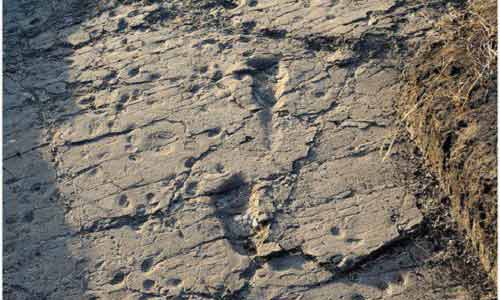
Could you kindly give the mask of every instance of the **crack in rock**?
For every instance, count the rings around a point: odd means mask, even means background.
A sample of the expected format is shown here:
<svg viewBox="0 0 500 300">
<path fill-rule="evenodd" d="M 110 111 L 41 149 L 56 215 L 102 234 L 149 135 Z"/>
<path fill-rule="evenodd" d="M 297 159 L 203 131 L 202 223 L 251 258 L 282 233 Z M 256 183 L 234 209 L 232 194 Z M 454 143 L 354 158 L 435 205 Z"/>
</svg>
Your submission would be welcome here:
<svg viewBox="0 0 500 300">
<path fill-rule="evenodd" d="M 437 254 L 418 231 L 423 218 L 416 205 L 420 178 L 402 172 L 418 168 L 401 143 L 396 144 L 385 163 L 378 150 L 382 140 L 394 130 L 394 100 L 399 94 L 399 63 L 405 59 L 407 40 L 420 41 L 429 29 L 427 18 L 437 15 L 439 4 L 424 6 L 411 1 L 377 0 L 372 1 L 204 0 L 200 1 L 72 0 L 60 2 L 32 0 L 21 1 L 7 0 L 5 16 L 4 144 L 5 196 L 5 297 L 15 299 L 328 299 L 381 299 L 398 297 L 412 299 L 466 298 L 468 291 L 454 280 L 438 277 L 446 268 L 425 263 Z"/>
</svg>

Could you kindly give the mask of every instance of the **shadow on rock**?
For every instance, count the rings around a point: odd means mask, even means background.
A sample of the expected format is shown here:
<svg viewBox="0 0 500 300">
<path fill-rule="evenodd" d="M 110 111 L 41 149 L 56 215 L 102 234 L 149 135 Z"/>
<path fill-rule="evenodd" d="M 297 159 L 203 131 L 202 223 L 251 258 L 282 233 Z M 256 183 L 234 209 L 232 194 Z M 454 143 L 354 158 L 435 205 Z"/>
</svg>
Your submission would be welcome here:
<svg viewBox="0 0 500 300">
<path fill-rule="evenodd" d="M 80 238 L 77 233 L 78 228 L 70 228 L 65 221 L 65 214 L 71 195 L 61 196 L 56 183 L 60 179 L 54 166 L 50 147 L 52 126 L 72 116 L 66 112 L 77 109 L 71 99 L 71 87 L 67 85 L 69 58 L 73 52 L 72 45 L 66 40 L 84 20 L 83 16 L 92 10 L 92 1 L 19 1 L 9 0 L 4 3 L 4 101 L 3 114 L 4 188 L 3 192 L 4 222 L 3 240 L 4 244 L 4 295 L 6 299 L 84 299 L 86 279 L 84 256 L 76 257 L 74 249 L 80 249 Z"/>
</svg>

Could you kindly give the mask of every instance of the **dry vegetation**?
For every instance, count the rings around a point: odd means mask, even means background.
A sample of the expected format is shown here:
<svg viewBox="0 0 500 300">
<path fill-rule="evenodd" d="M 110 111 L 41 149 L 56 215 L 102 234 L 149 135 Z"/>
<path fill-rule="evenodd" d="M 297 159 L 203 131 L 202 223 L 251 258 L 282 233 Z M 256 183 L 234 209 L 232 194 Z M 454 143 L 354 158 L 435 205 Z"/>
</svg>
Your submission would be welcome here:
<svg viewBox="0 0 500 300">
<path fill-rule="evenodd" d="M 431 169 L 435 172 L 443 188 L 450 197 L 451 212 L 470 242 L 490 278 L 496 281 L 497 217 L 496 190 L 497 178 L 496 142 L 497 138 L 496 118 L 497 92 L 497 2 L 492 0 L 471 0 L 467 2 L 449 7 L 448 12 L 436 22 L 435 29 L 422 44 L 411 46 L 418 50 L 404 73 L 405 85 L 399 105 L 401 116 L 410 133 L 424 155 Z"/>
<path fill-rule="evenodd" d="M 449 13 L 442 17 L 436 24 L 437 28 L 436 35 L 430 38 L 428 43 L 421 44 L 417 53 L 415 62 L 418 62 L 420 69 L 427 71 L 420 74 L 405 74 L 406 78 L 413 82 L 413 88 L 409 92 L 409 96 L 416 99 L 414 107 L 404 115 L 407 117 L 424 102 L 433 102 L 433 98 L 445 97 L 452 101 L 457 110 L 465 110 L 473 92 L 478 92 L 482 94 L 473 96 L 486 97 L 496 79 L 496 55 L 497 29 L 496 2 L 489 0 L 478 0 L 476 1 L 469 1 L 465 9 L 461 8 L 451 7 Z M 412 66 L 405 71 L 412 72 Z"/>
</svg>

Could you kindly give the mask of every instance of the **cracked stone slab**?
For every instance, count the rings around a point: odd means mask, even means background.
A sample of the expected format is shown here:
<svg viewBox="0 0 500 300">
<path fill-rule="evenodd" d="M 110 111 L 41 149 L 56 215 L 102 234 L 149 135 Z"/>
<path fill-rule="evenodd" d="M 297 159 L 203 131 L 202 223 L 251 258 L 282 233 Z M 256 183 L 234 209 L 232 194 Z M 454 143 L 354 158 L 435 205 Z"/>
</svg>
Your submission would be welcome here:
<svg viewBox="0 0 500 300">
<path fill-rule="evenodd" d="M 410 242 L 385 255 L 401 241 L 411 240 L 423 218 L 416 205 L 418 178 L 406 178 L 402 170 L 416 167 L 397 152 L 383 160 L 388 136 L 394 131 L 394 99 L 398 94 L 398 50 L 405 39 L 414 39 L 427 28 L 422 15 L 433 10 L 411 2 L 379 0 L 369 1 L 173 1 L 166 3 L 100 1 L 69 1 L 60 7 L 34 0 L 9 3 L 6 15 L 6 59 L 4 145 L 4 176 L 6 291 L 8 299 L 289 299 L 412 299 L 468 296 L 466 291 L 450 279 L 443 280 L 443 290 L 430 289 L 436 279 L 426 262 L 433 253 L 407 258 L 405 254 L 419 248 Z"/>
</svg>

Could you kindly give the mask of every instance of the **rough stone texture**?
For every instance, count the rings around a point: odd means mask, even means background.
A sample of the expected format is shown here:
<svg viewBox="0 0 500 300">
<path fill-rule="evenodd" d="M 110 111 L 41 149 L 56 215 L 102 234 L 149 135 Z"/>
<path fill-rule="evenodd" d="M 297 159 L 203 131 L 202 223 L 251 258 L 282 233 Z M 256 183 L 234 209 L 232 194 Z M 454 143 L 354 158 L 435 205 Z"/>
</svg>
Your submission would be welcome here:
<svg viewBox="0 0 500 300">
<path fill-rule="evenodd" d="M 438 254 L 415 236 L 423 217 L 415 204 L 420 187 L 418 179 L 402 171 L 416 168 L 397 148 L 388 160 L 382 161 L 387 135 L 393 131 L 394 115 L 393 103 L 399 92 L 398 60 L 406 39 L 418 39 L 427 28 L 424 16 L 434 11 L 417 3 L 385 0 L 363 1 L 174 1 L 170 2 L 144 1 L 95 2 L 74 0 L 57 3 L 49 1 L 9 1 L 5 4 L 4 119 L 4 263 L 5 297 L 13 299 L 472 299 L 464 288 L 444 275 L 444 268 L 426 263 Z"/>
</svg>

